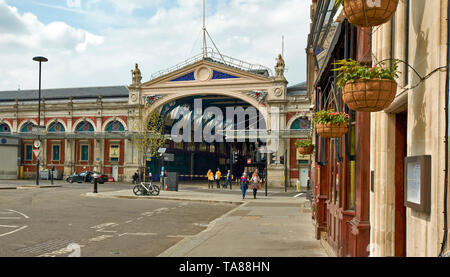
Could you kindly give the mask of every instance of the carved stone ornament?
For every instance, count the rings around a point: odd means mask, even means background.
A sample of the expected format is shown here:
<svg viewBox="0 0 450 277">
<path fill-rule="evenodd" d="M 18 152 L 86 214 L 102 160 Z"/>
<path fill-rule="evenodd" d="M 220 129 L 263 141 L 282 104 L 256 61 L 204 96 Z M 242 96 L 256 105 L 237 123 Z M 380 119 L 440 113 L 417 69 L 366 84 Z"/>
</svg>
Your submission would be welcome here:
<svg viewBox="0 0 450 277">
<path fill-rule="evenodd" d="M 285 69 L 285 63 L 284 59 L 283 59 L 281 54 L 279 54 L 277 59 L 277 63 L 275 67 L 275 78 L 278 79 L 285 79 L 284 75 Z"/>
<path fill-rule="evenodd" d="M 131 96 L 131 100 L 132 102 L 136 102 L 138 99 L 138 97 L 136 93 L 132 93 Z"/>
<path fill-rule="evenodd" d="M 284 89 L 280 88 L 276 88 L 274 91 L 274 95 L 277 97 L 281 97 L 283 94 Z"/>
<path fill-rule="evenodd" d="M 157 101 L 162 98 L 164 97 L 160 95 L 146 95 L 148 96 L 144 96 L 144 103 L 150 105 L 154 104 Z"/>
<path fill-rule="evenodd" d="M 139 70 L 138 65 L 136 62 L 135 67 L 135 69 L 133 70 L 131 70 L 132 76 L 132 86 L 137 86 L 141 85 L 142 75 L 140 69 Z"/>
<path fill-rule="evenodd" d="M 248 95 L 256 99 L 259 103 L 263 102 L 263 101 L 265 98 L 267 94 L 267 91 L 250 91 L 246 93 Z"/>
</svg>

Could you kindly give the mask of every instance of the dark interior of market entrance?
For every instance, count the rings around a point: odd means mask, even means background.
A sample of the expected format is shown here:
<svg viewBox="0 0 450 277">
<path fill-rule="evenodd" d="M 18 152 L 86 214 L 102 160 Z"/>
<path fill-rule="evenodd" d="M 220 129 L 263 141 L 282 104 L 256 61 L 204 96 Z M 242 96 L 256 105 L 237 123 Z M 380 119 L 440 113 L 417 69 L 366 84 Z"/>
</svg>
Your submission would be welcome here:
<svg viewBox="0 0 450 277">
<path fill-rule="evenodd" d="M 178 173 L 179 181 L 184 182 L 190 182 L 207 181 L 207 171 L 211 169 L 214 174 L 219 168 L 224 177 L 227 171 L 230 169 L 235 178 L 241 176 L 243 172 L 252 173 L 257 169 L 261 177 L 265 178 L 266 166 L 266 154 L 260 149 L 264 149 L 265 143 L 263 139 L 253 137 L 249 133 L 245 132 L 245 137 L 234 137 L 233 141 L 229 141 L 224 132 L 220 132 L 220 129 L 215 127 L 217 124 L 213 117 L 202 116 L 202 128 L 204 128 L 209 124 L 213 124 L 212 129 L 212 134 L 219 134 L 223 135 L 223 142 L 214 142 L 208 143 L 203 140 L 200 142 L 190 142 L 183 141 L 178 143 L 172 140 L 168 140 L 165 145 L 166 151 L 164 155 L 147 160 L 147 172 L 152 172 L 154 181 L 159 180 L 162 167 L 169 172 L 174 172 Z M 165 134 L 169 135 L 175 123 L 182 119 L 178 116 L 180 106 L 193 112 L 194 108 L 194 100 L 201 99 L 202 112 L 206 110 L 210 107 L 216 107 L 221 110 L 225 120 L 226 111 L 227 107 L 234 108 L 242 107 L 244 109 L 251 108 L 251 105 L 242 100 L 223 96 L 207 95 L 199 95 L 199 96 L 183 98 L 167 104 L 162 107 L 161 114 L 165 124 Z M 245 131 L 255 127 L 266 129 L 265 121 L 257 109 L 255 109 L 258 120 L 258 126 L 252 125 L 255 121 L 250 119 L 251 115 L 245 115 Z M 239 119 L 237 116 L 233 119 L 234 123 L 234 130 L 238 130 L 237 124 Z M 192 121 L 192 139 L 194 136 L 195 128 L 191 117 L 188 118 Z M 224 128 L 228 125 L 224 122 Z M 242 130 L 242 124 L 239 130 Z"/>
</svg>

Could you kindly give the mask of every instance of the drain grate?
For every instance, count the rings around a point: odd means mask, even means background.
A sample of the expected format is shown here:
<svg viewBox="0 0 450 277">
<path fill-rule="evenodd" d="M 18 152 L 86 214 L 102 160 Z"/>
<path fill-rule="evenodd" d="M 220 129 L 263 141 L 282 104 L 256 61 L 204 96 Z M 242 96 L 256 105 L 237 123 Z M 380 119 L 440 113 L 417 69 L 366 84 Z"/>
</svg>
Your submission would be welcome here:
<svg viewBox="0 0 450 277">
<path fill-rule="evenodd" d="M 26 247 L 18 250 L 18 252 L 25 253 L 23 254 L 39 255 L 43 254 L 57 250 L 59 250 L 68 246 L 68 245 L 72 242 L 67 240 L 63 240 L 55 239 L 57 240 L 52 240 Z"/>
</svg>

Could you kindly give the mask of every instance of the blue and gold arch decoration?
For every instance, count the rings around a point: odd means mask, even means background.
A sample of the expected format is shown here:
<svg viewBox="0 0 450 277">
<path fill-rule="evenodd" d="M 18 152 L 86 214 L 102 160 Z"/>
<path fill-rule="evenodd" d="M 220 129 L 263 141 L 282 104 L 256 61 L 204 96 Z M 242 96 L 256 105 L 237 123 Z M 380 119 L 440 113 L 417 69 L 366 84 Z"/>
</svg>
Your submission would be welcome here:
<svg viewBox="0 0 450 277">
<path fill-rule="evenodd" d="M 122 123 L 121 122 L 116 120 L 109 123 L 106 127 L 106 132 L 125 132 L 125 129 Z"/>
<path fill-rule="evenodd" d="M 186 81 L 193 81 L 195 80 L 195 76 L 194 72 L 191 72 L 187 74 L 179 77 L 175 79 L 171 80 L 171 82 Z"/>
<path fill-rule="evenodd" d="M 213 77 L 211 78 L 216 80 L 219 79 L 234 79 L 239 78 L 239 77 L 229 74 L 221 72 L 214 70 L 213 73 Z"/>
<path fill-rule="evenodd" d="M 56 122 L 52 123 L 49 127 L 48 132 L 51 133 L 62 133 L 66 131 L 64 125 L 62 123 L 58 122 Z"/>
<path fill-rule="evenodd" d="M 86 121 L 83 121 L 78 124 L 76 128 L 76 132 L 93 132 L 95 131 L 93 126 L 90 122 Z"/>
</svg>

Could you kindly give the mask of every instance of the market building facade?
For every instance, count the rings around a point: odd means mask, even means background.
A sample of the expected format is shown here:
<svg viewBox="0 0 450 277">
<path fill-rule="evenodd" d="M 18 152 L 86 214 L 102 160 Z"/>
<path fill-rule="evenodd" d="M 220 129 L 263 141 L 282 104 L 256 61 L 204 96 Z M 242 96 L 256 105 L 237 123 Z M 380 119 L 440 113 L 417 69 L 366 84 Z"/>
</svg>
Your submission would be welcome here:
<svg viewBox="0 0 450 277">
<path fill-rule="evenodd" d="M 297 138 L 310 138 L 311 124 L 309 101 L 304 83 L 288 87 L 284 74 L 284 61 L 280 54 L 273 74 L 271 69 L 247 63 L 209 51 L 206 56 L 197 56 L 174 67 L 154 74 L 150 81 L 142 82 L 142 74 L 137 64 L 132 71 L 132 82 L 130 86 L 102 87 L 43 90 L 43 98 L 41 104 L 41 119 L 46 131 L 42 141 L 40 161 L 43 169 L 57 168 L 64 176 L 86 170 L 96 170 L 122 181 L 129 181 L 139 167 L 139 159 L 146 153 L 139 153 L 132 140 L 139 107 L 147 106 L 152 111 L 160 112 L 166 123 L 166 135 L 170 135 L 170 130 L 174 123 L 173 112 L 178 107 L 190 107 L 196 99 L 203 100 L 204 108 L 213 107 L 224 109 L 228 106 L 254 107 L 263 121 L 265 134 L 274 142 L 273 151 L 261 151 L 261 146 L 267 142 L 254 141 L 248 125 L 242 143 L 213 142 L 192 142 L 176 143 L 169 138 L 165 146 L 173 158 L 166 160 L 148 157 L 147 166 L 157 179 L 162 163 L 168 171 L 178 172 L 181 181 L 203 179 L 208 169 L 215 170 L 219 168 L 224 172 L 231 167 L 238 174 L 260 168 L 267 174 L 269 186 L 295 185 L 300 181 L 305 188 L 309 175 L 309 157 L 299 157 L 296 153 L 294 143 Z M 17 177 L 22 178 L 34 178 L 36 170 L 36 158 L 33 154 L 35 135 L 32 131 L 37 124 L 37 91 L 6 91 L 0 93 L 0 125 L 3 135 L 20 138 Z M 232 167 L 231 162 L 232 153 L 238 153 L 238 159 Z"/>
</svg>

